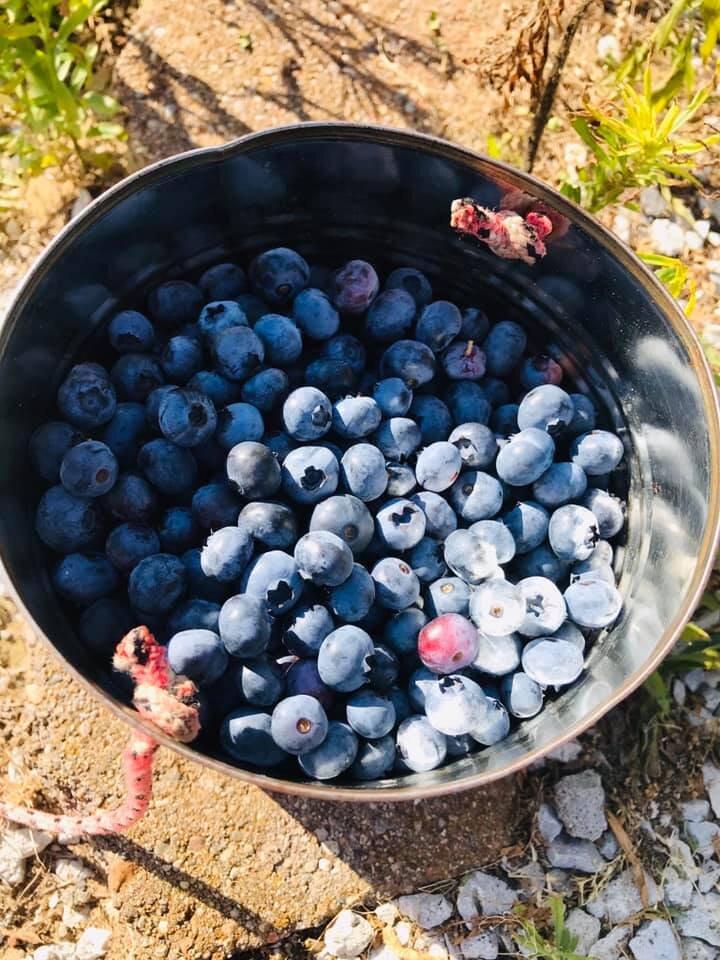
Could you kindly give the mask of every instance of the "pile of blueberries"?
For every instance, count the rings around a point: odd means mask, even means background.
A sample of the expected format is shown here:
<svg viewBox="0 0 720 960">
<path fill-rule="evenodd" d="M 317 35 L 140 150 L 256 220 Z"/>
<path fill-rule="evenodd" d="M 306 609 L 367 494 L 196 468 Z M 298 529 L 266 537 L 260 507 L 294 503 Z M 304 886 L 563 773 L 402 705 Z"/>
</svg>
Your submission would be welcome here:
<svg viewBox="0 0 720 960">
<path fill-rule="evenodd" d="M 524 327 L 509 319 L 491 323 L 482 310 L 435 299 L 427 276 L 410 266 L 392 270 L 382 287 L 372 264 L 356 259 L 335 270 L 311 266 L 296 251 L 277 247 L 254 258 L 247 272 L 231 262 L 213 266 L 194 283 L 174 279 L 151 290 L 144 313 L 125 309 L 112 318 L 107 331 L 113 356 L 107 366 L 85 361 L 72 367 L 56 394 L 59 419 L 39 427 L 29 444 L 36 474 L 48 485 L 37 506 L 36 531 L 53 554 L 52 583 L 75 616 L 82 640 L 109 664 L 115 642 L 133 625 L 146 624 L 167 647 L 170 665 L 199 687 L 203 747 L 247 766 L 290 771 L 294 756 L 307 777 L 369 780 L 428 769 L 504 739 L 516 722 L 539 713 L 546 697 L 574 682 L 583 671 L 585 642 L 617 619 L 623 603 L 614 581 L 612 540 L 624 526 L 624 503 L 608 490 L 625 451 L 617 435 L 596 426 L 597 410 L 587 395 L 562 389 L 563 368 L 554 358 L 530 349 Z"/>
</svg>

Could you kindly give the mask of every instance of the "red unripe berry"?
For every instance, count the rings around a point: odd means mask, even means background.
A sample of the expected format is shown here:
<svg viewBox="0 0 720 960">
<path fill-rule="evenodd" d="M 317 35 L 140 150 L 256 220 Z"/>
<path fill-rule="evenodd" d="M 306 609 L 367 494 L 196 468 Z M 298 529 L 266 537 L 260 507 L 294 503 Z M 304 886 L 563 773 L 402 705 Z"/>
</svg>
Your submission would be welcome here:
<svg viewBox="0 0 720 960">
<path fill-rule="evenodd" d="M 470 620 L 456 613 L 448 613 L 440 616 L 424 626 L 418 637 L 418 653 L 422 662 L 428 669 L 441 674 L 452 673 L 470 664 L 476 657 L 478 650 L 478 637 L 477 630 Z"/>
</svg>

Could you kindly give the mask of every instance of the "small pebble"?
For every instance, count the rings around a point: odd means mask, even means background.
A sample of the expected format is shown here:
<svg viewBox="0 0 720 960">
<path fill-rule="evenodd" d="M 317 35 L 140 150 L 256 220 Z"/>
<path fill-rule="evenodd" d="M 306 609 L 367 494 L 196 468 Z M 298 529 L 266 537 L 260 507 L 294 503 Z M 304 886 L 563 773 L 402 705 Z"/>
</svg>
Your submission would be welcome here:
<svg viewBox="0 0 720 960">
<path fill-rule="evenodd" d="M 348 909 L 341 911 L 326 929 L 324 936 L 325 947 L 332 956 L 342 958 L 353 958 L 359 956 L 369 945 L 373 941 L 374 933 L 371 924 L 362 916 Z"/>
</svg>

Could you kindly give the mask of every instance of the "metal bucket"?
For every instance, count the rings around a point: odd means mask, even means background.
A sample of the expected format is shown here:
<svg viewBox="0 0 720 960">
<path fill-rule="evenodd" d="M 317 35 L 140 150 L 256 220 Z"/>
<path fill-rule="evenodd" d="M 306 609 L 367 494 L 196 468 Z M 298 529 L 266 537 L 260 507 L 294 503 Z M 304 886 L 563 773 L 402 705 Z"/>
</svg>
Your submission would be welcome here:
<svg viewBox="0 0 720 960">
<path fill-rule="evenodd" d="M 34 265 L 14 299 L 0 335 L 0 551 L 15 598 L 43 640 L 111 710 L 136 727 L 143 726 L 111 671 L 85 650 L 50 586 L 45 556 L 32 528 L 38 492 L 26 454 L 31 430 L 52 416 L 57 386 L 74 359 L 105 351 L 102 328 L 119 306 L 141 305 L 147 288 L 162 279 L 195 274 L 214 262 L 236 257 L 243 263 L 260 250 L 279 245 L 295 247 L 311 260 L 336 266 L 352 256 L 371 259 L 383 269 L 411 263 L 428 272 L 438 295 L 489 308 L 493 314 L 518 319 L 551 340 L 568 373 L 594 391 L 627 446 L 629 512 L 620 586 L 626 601 L 620 620 L 591 650 L 581 680 L 501 743 L 426 774 L 348 785 L 284 779 L 244 770 L 158 735 L 158 739 L 192 759 L 266 789 L 329 799 L 375 800 L 412 799 L 466 789 L 513 773 L 588 727 L 635 689 L 669 651 L 699 599 L 717 548 L 720 519 L 720 438 L 718 401 L 710 372 L 690 326 L 669 295 L 624 245 L 580 209 L 532 177 L 437 139 L 378 127 L 338 124 L 302 124 L 251 135 L 226 146 L 194 151 L 148 167 L 108 191 L 65 228 Z M 489 207 L 545 205 L 555 222 L 546 257 L 532 265 L 498 258 L 484 246 L 456 238 L 447 225 L 451 200 L 466 195 Z"/>
</svg>

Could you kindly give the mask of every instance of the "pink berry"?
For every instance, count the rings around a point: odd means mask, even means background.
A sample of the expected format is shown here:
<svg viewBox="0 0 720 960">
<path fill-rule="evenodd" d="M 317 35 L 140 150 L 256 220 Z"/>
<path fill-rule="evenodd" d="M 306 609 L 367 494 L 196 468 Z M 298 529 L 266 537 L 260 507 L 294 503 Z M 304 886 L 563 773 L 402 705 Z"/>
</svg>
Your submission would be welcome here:
<svg viewBox="0 0 720 960">
<path fill-rule="evenodd" d="M 423 664 L 434 672 L 444 674 L 451 673 L 468 665 L 475 659 L 478 649 L 478 637 L 477 630 L 469 620 L 457 613 L 448 613 L 440 616 L 424 626 L 418 637 L 418 653 Z"/>
<path fill-rule="evenodd" d="M 523 363 L 520 374 L 520 381 L 523 387 L 528 390 L 538 386 L 547 384 L 558 385 L 563 381 L 563 369 L 555 360 L 548 356 L 540 354 L 529 358 Z"/>
<path fill-rule="evenodd" d="M 478 380 L 484 375 L 486 367 L 485 353 L 471 340 L 466 341 L 457 341 L 451 344 L 444 353 L 442 360 L 443 366 L 448 377 L 459 380 Z"/>
</svg>

